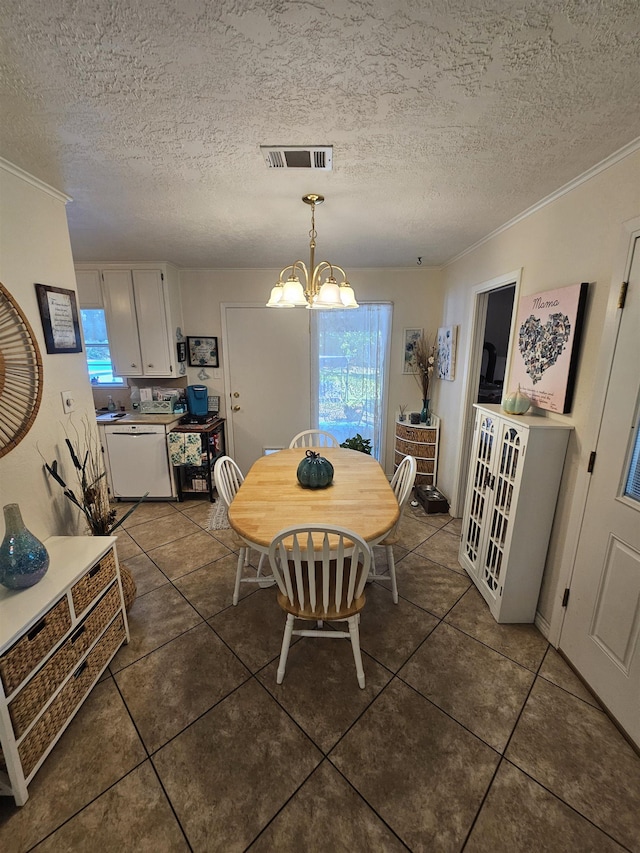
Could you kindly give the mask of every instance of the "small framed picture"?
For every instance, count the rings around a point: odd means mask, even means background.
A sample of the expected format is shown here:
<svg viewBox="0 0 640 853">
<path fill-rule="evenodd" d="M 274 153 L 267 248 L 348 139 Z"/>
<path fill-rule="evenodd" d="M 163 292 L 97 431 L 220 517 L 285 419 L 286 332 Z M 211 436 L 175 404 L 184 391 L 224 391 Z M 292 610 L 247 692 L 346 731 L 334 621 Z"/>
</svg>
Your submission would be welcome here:
<svg viewBox="0 0 640 853">
<path fill-rule="evenodd" d="M 457 326 L 439 327 L 437 338 L 437 378 L 444 380 L 451 381 L 455 379 L 456 354 L 457 338 Z"/>
<path fill-rule="evenodd" d="M 71 353 L 77 353 L 82 351 L 82 342 L 80 332 L 78 314 L 75 291 L 36 283 L 35 285 L 47 352 L 52 354 Z"/>
<path fill-rule="evenodd" d="M 415 353 L 415 347 L 417 342 L 423 334 L 423 329 L 404 329 L 403 338 L 403 359 L 402 370 L 403 374 L 412 374 L 416 372 Z"/>
<path fill-rule="evenodd" d="M 218 341 L 217 337 L 188 337 L 187 338 L 188 362 L 189 366 L 196 367 L 212 367 L 216 368 L 219 366 L 218 349 Z"/>
<path fill-rule="evenodd" d="M 177 361 L 180 363 L 185 362 L 187 358 L 187 346 L 185 341 L 178 341 L 176 347 L 177 345 Z"/>
</svg>

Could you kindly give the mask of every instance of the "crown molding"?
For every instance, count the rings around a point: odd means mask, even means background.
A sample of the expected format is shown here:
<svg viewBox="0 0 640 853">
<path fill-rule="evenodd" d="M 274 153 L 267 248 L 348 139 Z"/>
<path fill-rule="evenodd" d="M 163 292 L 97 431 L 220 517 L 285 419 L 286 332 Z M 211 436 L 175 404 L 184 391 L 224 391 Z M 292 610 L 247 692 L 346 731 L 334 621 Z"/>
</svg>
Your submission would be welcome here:
<svg viewBox="0 0 640 853">
<path fill-rule="evenodd" d="M 0 157 L 0 168 L 9 173 L 51 196 L 57 200 L 62 202 L 66 205 L 72 198 L 16 166 L 3 158 Z"/>
<path fill-rule="evenodd" d="M 561 187 L 515 217 L 499 227 L 443 264 L 443 269 L 475 250 L 495 237 L 558 199 L 622 160 L 640 150 L 640 136 L 576 178 Z"/>
</svg>

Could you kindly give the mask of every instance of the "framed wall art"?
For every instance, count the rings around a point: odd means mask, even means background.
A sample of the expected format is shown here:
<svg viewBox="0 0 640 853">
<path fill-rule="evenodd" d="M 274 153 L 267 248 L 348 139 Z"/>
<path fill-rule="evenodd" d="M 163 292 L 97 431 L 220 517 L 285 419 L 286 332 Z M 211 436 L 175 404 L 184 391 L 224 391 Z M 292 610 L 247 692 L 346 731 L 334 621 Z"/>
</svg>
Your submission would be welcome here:
<svg viewBox="0 0 640 853">
<path fill-rule="evenodd" d="M 579 354 L 579 348 L 588 291 L 588 282 L 521 297 L 518 308 L 515 343 L 509 380 L 509 390 L 516 390 L 519 384 L 522 393 L 529 397 L 533 405 L 546 410 L 563 414 L 570 412 L 571 408 Z"/>
<path fill-rule="evenodd" d="M 412 374 L 416 372 L 415 353 L 415 346 L 417 342 L 423 334 L 423 329 L 414 329 L 408 328 L 403 330 L 403 353 L 402 374 Z"/>
<path fill-rule="evenodd" d="M 444 380 L 453 381 L 455 377 L 456 351 L 457 337 L 457 326 L 452 326 L 442 327 L 438 328 L 437 341 L 437 378 Z"/>
<path fill-rule="evenodd" d="M 70 353 L 77 353 L 82 351 L 82 344 L 79 326 L 79 321 L 75 291 L 36 283 L 35 285 L 38 303 L 44 334 L 47 353 L 53 354 Z"/>
<path fill-rule="evenodd" d="M 216 368 L 219 366 L 218 349 L 218 341 L 217 337 L 191 337 L 187 336 L 188 363 L 190 367 L 212 367 Z"/>
</svg>

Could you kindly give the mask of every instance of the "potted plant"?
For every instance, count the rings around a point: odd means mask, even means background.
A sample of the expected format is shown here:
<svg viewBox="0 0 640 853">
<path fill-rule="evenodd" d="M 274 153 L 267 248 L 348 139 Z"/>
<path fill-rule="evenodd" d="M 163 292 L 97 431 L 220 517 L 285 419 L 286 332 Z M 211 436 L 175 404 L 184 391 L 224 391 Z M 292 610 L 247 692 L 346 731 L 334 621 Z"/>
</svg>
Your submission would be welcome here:
<svg viewBox="0 0 640 853">
<path fill-rule="evenodd" d="M 350 449 L 362 452 L 371 456 L 372 451 L 371 440 L 363 438 L 358 432 L 354 437 L 347 438 L 340 446 L 344 448 Z"/>
<path fill-rule="evenodd" d="M 50 466 L 45 460 L 45 469 L 62 488 L 64 496 L 83 513 L 91 535 L 111 535 L 135 510 L 147 495 L 140 498 L 120 519 L 116 520 L 116 509 L 111 506 L 102 459 L 102 455 L 95 430 L 85 418 L 83 425 L 84 437 L 80 436 L 76 430 L 76 445 L 66 436 L 65 441 L 76 473 L 78 494 L 66 483 L 58 469 L 58 463 L 55 459 Z M 126 608 L 129 609 L 135 597 L 136 591 L 135 581 L 127 567 L 120 563 L 121 576 Z"/>
</svg>

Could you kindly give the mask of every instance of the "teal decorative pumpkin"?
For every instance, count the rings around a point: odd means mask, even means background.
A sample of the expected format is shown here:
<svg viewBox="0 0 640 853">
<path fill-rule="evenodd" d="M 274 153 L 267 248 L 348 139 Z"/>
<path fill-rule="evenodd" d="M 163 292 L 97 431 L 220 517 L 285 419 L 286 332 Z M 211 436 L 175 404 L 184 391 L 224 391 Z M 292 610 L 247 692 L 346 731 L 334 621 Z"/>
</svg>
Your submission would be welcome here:
<svg viewBox="0 0 640 853">
<path fill-rule="evenodd" d="M 326 458 L 322 457 L 319 453 L 312 450 L 307 450 L 305 456 L 298 465 L 297 472 L 297 479 L 303 488 L 316 489 L 324 488 L 330 485 L 333 479 L 334 471 L 333 465 Z"/>
</svg>

